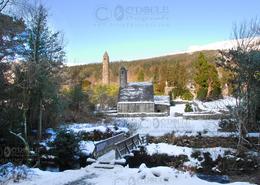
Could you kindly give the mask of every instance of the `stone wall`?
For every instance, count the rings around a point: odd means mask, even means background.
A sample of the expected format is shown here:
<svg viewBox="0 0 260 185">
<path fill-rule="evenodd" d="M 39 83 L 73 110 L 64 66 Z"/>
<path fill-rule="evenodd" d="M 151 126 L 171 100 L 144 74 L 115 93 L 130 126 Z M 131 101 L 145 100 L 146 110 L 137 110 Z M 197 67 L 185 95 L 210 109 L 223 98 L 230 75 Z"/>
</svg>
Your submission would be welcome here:
<svg viewBox="0 0 260 185">
<path fill-rule="evenodd" d="M 160 113 L 167 113 L 169 116 L 170 112 L 170 106 L 168 105 L 159 104 L 155 104 L 155 112 Z"/>
<path fill-rule="evenodd" d="M 153 113 L 155 109 L 154 104 L 153 102 L 142 103 L 136 102 L 137 103 L 132 102 L 134 103 L 127 102 L 123 103 L 125 102 L 119 102 L 117 106 L 118 113 Z"/>
<path fill-rule="evenodd" d="M 226 118 L 230 117 L 229 116 L 228 114 L 216 113 L 212 113 L 210 114 L 183 114 L 183 118 L 185 119 L 194 120 L 218 120 Z"/>
<path fill-rule="evenodd" d="M 155 113 L 118 113 L 115 115 L 109 115 L 109 116 L 126 117 L 163 117 L 168 116 L 168 114 L 164 112 L 163 113 L 159 113 L 153 112 Z"/>
</svg>

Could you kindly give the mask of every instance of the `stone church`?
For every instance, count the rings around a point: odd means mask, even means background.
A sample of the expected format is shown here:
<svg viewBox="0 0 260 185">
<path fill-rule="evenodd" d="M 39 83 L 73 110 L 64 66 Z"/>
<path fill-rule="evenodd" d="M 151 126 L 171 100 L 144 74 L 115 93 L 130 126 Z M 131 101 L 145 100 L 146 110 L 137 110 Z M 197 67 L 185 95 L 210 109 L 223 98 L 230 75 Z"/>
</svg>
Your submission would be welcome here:
<svg viewBox="0 0 260 185">
<path fill-rule="evenodd" d="M 120 83 L 118 99 L 117 107 L 117 111 L 118 115 L 125 116 L 134 115 L 165 116 L 169 115 L 170 111 L 170 100 L 169 96 L 155 96 L 154 94 L 154 90 L 153 83 L 151 82 L 128 82 L 127 79 L 127 70 L 125 67 L 121 67 L 119 75 L 119 83 Z"/>
<path fill-rule="evenodd" d="M 170 96 L 155 96 L 154 91 L 153 82 L 127 82 L 127 69 L 121 66 L 119 74 L 119 84 L 120 84 L 118 97 L 117 110 L 118 115 L 124 116 L 135 115 L 145 115 L 154 116 L 152 115 L 159 116 L 165 116 L 169 115 L 170 111 Z M 109 56 L 106 51 L 103 56 L 102 79 L 102 84 L 107 86 L 110 82 L 110 73 L 109 60 Z"/>
</svg>

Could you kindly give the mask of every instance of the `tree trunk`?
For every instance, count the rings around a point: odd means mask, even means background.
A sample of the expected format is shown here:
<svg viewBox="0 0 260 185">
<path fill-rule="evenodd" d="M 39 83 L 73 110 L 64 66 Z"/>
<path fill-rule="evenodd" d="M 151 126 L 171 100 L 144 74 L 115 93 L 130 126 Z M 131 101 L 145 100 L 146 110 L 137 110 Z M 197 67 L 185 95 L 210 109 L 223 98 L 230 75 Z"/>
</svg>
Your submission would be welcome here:
<svg viewBox="0 0 260 185">
<path fill-rule="evenodd" d="M 207 94 L 207 98 L 209 98 L 213 89 L 212 86 L 213 81 L 210 79 L 209 78 L 208 87 Z"/>
<path fill-rule="evenodd" d="M 27 142 L 27 123 L 26 114 L 26 110 L 23 111 L 24 127 L 24 138 Z"/>
<path fill-rule="evenodd" d="M 40 100 L 39 109 L 39 115 L 38 130 L 38 139 L 41 140 L 42 136 L 42 99 Z"/>
<path fill-rule="evenodd" d="M 17 134 L 11 131 L 8 132 L 13 135 L 22 141 L 25 147 L 25 156 L 24 156 L 26 161 L 28 161 L 29 155 L 29 150 L 30 152 L 29 145 L 23 137 L 19 134 Z"/>
</svg>

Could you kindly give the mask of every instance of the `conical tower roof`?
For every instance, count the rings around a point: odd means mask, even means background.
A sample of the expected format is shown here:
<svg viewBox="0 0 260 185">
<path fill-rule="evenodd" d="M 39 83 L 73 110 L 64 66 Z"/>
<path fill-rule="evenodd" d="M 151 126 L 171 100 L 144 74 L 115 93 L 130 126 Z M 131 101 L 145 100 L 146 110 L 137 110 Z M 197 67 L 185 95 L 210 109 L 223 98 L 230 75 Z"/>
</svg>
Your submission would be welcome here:
<svg viewBox="0 0 260 185">
<path fill-rule="evenodd" d="M 105 57 L 108 57 L 108 54 L 106 50 L 103 56 Z"/>
</svg>

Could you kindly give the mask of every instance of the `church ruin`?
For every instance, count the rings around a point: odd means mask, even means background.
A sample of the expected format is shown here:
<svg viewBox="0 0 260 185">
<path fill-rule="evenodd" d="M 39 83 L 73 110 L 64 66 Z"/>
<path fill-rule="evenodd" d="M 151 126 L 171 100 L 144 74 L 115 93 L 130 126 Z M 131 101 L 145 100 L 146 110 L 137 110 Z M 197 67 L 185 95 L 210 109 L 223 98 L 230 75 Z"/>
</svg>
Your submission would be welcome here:
<svg viewBox="0 0 260 185">
<path fill-rule="evenodd" d="M 170 96 L 155 96 L 154 91 L 153 82 L 128 82 L 127 70 L 125 67 L 121 67 L 119 73 L 119 92 L 117 106 L 117 115 L 120 116 L 165 116 L 169 115 L 170 111 Z M 103 56 L 102 69 L 102 85 L 110 85 L 110 75 L 109 56 L 106 51 Z"/>
<path fill-rule="evenodd" d="M 134 82 L 128 83 L 127 80 L 127 70 L 125 67 L 121 67 L 119 75 L 119 81 L 120 83 L 118 101 L 117 108 L 117 112 L 119 116 L 126 116 L 137 115 L 144 116 L 142 115 L 157 116 L 165 116 L 169 115 L 170 111 L 170 100 L 169 96 L 154 96 L 154 90 L 153 83 L 151 82 Z"/>
</svg>

